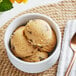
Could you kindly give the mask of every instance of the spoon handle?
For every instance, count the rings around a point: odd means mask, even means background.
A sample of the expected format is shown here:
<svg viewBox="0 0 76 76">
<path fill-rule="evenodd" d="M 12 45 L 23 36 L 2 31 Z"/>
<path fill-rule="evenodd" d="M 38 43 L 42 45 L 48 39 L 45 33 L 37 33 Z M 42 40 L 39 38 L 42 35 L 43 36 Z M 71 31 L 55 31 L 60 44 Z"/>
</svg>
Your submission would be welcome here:
<svg viewBox="0 0 76 76">
<path fill-rule="evenodd" d="M 74 52 L 72 59 L 69 65 L 65 74 L 65 76 L 69 76 L 69 74 L 75 61 L 76 57 L 76 52 Z"/>
</svg>

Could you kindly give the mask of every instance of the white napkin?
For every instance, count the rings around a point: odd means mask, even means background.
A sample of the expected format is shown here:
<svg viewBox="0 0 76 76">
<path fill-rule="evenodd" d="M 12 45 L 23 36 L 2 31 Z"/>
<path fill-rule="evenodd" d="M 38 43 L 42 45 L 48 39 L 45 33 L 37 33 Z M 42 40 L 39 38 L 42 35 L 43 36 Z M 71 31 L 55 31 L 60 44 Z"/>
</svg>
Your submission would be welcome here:
<svg viewBox="0 0 76 76">
<path fill-rule="evenodd" d="M 67 22 L 67 26 L 65 28 L 64 36 L 62 44 L 61 55 L 60 56 L 59 63 L 58 67 L 57 76 L 64 76 L 69 64 L 70 64 L 71 58 L 72 60 L 73 52 L 71 48 L 70 49 L 69 43 L 72 37 L 76 31 L 76 20 L 71 20 Z M 75 62 L 73 66 L 69 76 L 76 76 L 76 59 Z"/>
</svg>

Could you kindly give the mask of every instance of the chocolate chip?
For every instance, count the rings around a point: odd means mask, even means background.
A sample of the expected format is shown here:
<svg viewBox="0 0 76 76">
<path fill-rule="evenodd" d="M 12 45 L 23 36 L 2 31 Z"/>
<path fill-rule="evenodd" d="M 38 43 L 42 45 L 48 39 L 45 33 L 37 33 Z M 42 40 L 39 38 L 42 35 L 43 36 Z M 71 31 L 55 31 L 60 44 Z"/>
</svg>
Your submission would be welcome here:
<svg viewBox="0 0 76 76">
<path fill-rule="evenodd" d="M 33 45 L 34 48 L 37 48 L 37 45 Z"/>
<path fill-rule="evenodd" d="M 25 36 L 25 33 L 23 29 L 23 36 Z"/>
<path fill-rule="evenodd" d="M 39 56 L 40 61 L 44 60 L 44 58 L 40 57 Z"/>
<path fill-rule="evenodd" d="M 32 42 L 34 41 L 32 39 L 28 39 Z"/>
<path fill-rule="evenodd" d="M 40 51 L 39 47 L 38 50 L 39 51 Z"/>
<path fill-rule="evenodd" d="M 32 53 L 34 53 L 33 50 Z"/>
<path fill-rule="evenodd" d="M 33 33 L 31 31 L 27 31 L 31 34 Z"/>
<path fill-rule="evenodd" d="M 43 48 L 43 46 L 40 46 L 40 48 Z"/>
</svg>

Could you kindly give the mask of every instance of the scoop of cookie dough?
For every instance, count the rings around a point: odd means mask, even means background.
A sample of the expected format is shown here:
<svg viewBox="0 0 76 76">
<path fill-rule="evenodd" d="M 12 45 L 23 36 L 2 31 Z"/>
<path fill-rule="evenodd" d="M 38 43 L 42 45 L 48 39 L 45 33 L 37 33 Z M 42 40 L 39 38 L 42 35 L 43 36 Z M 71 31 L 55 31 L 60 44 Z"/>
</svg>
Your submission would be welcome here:
<svg viewBox="0 0 76 76">
<path fill-rule="evenodd" d="M 11 48 L 12 52 L 16 55 L 15 56 L 22 58 L 23 57 L 31 56 L 34 51 L 34 49 L 27 41 L 25 37 L 23 32 L 25 27 L 26 26 L 22 26 L 16 29 L 16 30 L 13 34 L 11 38 Z"/>
<path fill-rule="evenodd" d="M 44 52 L 36 51 L 36 53 L 35 53 L 31 56 L 21 59 L 28 62 L 38 62 L 43 60 L 47 58 L 48 58 L 48 53 Z"/>
<path fill-rule="evenodd" d="M 25 35 L 27 38 L 29 43 L 30 43 L 35 47 L 39 48 L 39 50 L 49 52 L 51 52 L 54 48 L 56 44 L 56 37 L 55 33 L 47 22 L 43 20 L 39 19 L 33 19 L 35 20 L 30 20 L 26 25 L 24 31 L 25 31 Z"/>
</svg>

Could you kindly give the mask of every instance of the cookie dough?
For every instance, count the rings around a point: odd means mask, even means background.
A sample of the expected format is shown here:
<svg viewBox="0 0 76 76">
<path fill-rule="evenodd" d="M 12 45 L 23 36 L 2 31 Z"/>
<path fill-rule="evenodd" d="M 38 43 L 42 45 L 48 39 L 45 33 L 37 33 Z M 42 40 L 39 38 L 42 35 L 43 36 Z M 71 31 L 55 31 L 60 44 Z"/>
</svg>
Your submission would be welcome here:
<svg viewBox="0 0 76 76">
<path fill-rule="evenodd" d="M 24 31 L 25 35 L 27 38 L 29 43 L 35 47 L 39 48 L 40 52 L 41 51 L 51 52 L 54 48 L 56 44 L 56 37 L 55 33 L 48 23 L 46 21 L 39 19 L 33 19 L 35 20 L 30 20 L 26 25 Z"/>
<path fill-rule="evenodd" d="M 36 53 L 31 56 L 21 59 L 28 62 L 38 62 L 43 60 L 47 58 L 48 58 L 48 53 L 44 52 L 37 51 Z"/>
<path fill-rule="evenodd" d="M 34 50 L 36 49 L 32 48 L 34 47 L 30 45 L 27 41 L 24 35 L 24 31 L 23 33 L 25 26 L 20 26 L 22 27 L 17 28 L 11 37 L 11 49 L 15 56 L 22 58 L 23 57 L 31 56 L 35 51 Z"/>
</svg>

